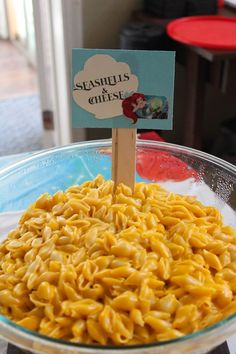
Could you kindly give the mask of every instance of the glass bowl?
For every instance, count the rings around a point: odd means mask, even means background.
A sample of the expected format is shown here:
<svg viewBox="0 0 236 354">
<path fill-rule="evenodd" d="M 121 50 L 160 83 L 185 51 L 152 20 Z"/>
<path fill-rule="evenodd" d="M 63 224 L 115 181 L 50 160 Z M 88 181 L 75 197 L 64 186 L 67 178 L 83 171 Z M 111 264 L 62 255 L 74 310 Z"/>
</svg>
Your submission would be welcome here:
<svg viewBox="0 0 236 354">
<path fill-rule="evenodd" d="M 54 193 L 58 190 L 63 190 L 74 184 L 79 184 L 87 180 L 93 179 L 97 174 L 101 174 L 107 179 L 111 179 L 111 140 L 100 140 L 102 141 L 85 142 L 48 150 L 34 154 L 23 160 L 0 171 L 0 238 L 4 240 L 9 230 L 15 227 L 21 212 L 41 194 L 45 192 Z M 213 156 L 192 149 L 171 144 L 149 141 L 137 141 L 137 168 L 136 181 L 157 182 L 174 192 L 181 194 L 195 195 L 204 205 L 214 205 L 222 212 L 225 224 L 236 227 L 236 167 Z M 187 336 L 170 341 L 133 346 L 112 347 L 106 346 L 75 344 L 60 340 L 53 339 L 25 329 L 15 324 L 4 317 L 0 315 L 0 335 L 5 340 L 32 352 L 45 353 L 114 353 L 183 354 L 198 354 L 207 352 L 221 343 L 236 332 L 236 313 L 230 317 L 210 327 Z"/>
</svg>

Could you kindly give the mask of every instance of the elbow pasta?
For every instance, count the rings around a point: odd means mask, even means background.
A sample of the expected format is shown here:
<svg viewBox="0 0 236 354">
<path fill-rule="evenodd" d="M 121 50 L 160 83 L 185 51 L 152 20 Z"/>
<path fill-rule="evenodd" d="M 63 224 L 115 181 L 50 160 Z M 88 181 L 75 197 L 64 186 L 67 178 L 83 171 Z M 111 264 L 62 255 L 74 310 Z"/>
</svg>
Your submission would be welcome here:
<svg viewBox="0 0 236 354">
<path fill-rule="evenodd" d="M 7 238 L 0 246 L 0 313 L 20 325 L 48 336 L 83 343 L 115 344 L 115 345 L 144 343 L 167 340 L 189 334 L 211 325 L 236 312 L 236 233 L 231 227 L 223 225 L 220 212 L 214 207 L 204 206 L 193 197 L 176 195 L 167 191 L 156 184 L 137 183 L 133 192 L 127 186 L 120 184 L 114 192 L 113 182 L 104 180 L 102 176 L 97 176 L 94 180 L 53 195 L 44 194 L 24 212 L 16 229 L 10 232 Z"/>
</svg>

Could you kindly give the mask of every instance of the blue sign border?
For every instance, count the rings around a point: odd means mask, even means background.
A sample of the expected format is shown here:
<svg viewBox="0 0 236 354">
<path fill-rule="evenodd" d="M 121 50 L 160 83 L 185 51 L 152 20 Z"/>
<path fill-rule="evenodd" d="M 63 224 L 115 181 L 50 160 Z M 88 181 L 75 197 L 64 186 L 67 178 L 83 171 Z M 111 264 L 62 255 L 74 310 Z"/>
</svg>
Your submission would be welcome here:
<svg viewBox="0 0 236 354">
<path fill-rule="evenodd" d="M 175 69 L 175 52 L 169 51 L 153 51 L 131 50 L 116 50 L 94 49 L 73 49 L 72 54 L 72 126 L 75 128 L 130 128 L 149 129 L 172 130 L 173 124 L 174 81 Z M 159 120 L 158 116 L 154 119 L 145 119 L 141 118 L 139 113 L 137 123 L 133 124 L 132 120 L 123 115 L 118 117 L 103 119 L 98 119 L 91 113 L 80 107 L 73 99 L 74 77 L 79 71 L 83 70 L 85 62 L 91 57 L 97 54 L 104 54 L 109 55 L 119 62 L 124 62 L 128 64 L 132 73 L 138 77 L 139 83 L 138 92 L 143 94 L 148 97 L 166 98 L 168 105 L 167 117 L 163 115 Z"/>
</svg>

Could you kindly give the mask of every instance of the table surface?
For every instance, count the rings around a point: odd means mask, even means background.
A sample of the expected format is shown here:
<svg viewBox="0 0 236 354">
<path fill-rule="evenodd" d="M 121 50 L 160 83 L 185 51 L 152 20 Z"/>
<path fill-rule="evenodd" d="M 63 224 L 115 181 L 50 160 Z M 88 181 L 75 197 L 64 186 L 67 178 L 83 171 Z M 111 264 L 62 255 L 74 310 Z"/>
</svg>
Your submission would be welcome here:
<svg viewBox="0 0 236 354">
<path fill-rule="evenodd" d="M 187 91 L 185 96 L 186 104 L 185 113 L 183 119 L 183 123 L 185 126 L 183 140 L 182 144 L 188 146 L 201 150 L 203 141 L 203 120 L 205 107 L 205 83 L 208 81 L 218 88 L 225 92 L 231 87 L 233 91 L 236 83 L 231 74 L 232 69 L 236 64 L 236 50 L 232 51 L 228 50 L 219 50 L 203 48 L 198 46 L 193 46 L 175 41 L 170 38 L 168 40 L 168 46 L 177 52 L 177 61 L 186 66 L 186 81 Z M 142 11 L 136 11 L 133 15 L 133 20 L 151 24 L 155 24 L 165 27 L 174 19 L 162 19 L 146 13 Z M 218 15 L 236 18 L 236 10 L 227 6 L 219 10 Z"/>
<path fill-rule="evenodd" d="M 193 46 L 182 44 L 180 44 L 189 48 L 193 51 L 195 52 L 205 59 L 212 62 L 212 61 L 216 61 L 226 59 L 231 59 L 236 58 L 236 50 L 219 50 L 203 48 L 197 46 Z M 161 24 L 161 25 L 166 27 L 169 22 L 173 21 L 173 19 L 160 19 L 151 15 L 145 13 L 141 11 L 136 11 L 133 18 L 138 19 L 144 21 L 146 20 L 150 23 L 157 24 Z M 220 8 L 218 14 L 222 16 L 232 17 L 236 17 L 236 10 L 229 7 L 225 7 L 221 9 Z"/>
</svg>

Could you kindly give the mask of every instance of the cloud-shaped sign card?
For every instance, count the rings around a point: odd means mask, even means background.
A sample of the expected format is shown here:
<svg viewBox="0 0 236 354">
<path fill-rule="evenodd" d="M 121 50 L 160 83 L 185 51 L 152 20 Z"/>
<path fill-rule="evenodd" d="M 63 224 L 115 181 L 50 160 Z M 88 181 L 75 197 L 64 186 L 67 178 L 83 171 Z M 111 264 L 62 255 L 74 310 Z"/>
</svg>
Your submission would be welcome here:
<svg viewBox="0 0 236 354">
<path fill-rule="evenodd" d="M 125 96 L 129 91 L 136 92 L 138 88 L 138 80 L 137 76 L 131 73 L 131 70 L 128 64 L 123 62 L 117 62 L 112 56 L 103 54 L 98 54 L 92 56 L 86 61 L 82 71 L 79 72 L 75 75 L 74 82 L 73 96 L 76 103 L 86 111 L 94 115 L 95 118 L 102 119 L 114 118 L 123 114 L 121 102 L 124 100 Z"/>
<path fill-rule="evenodd" d="M 72 61 L 73 71 L 72 93 L 73 97 L 72 110 L 73 127 L 82 127 L 87 128 L 92 127 L 121 128 L 160 129 L 164 129 L 168 130 L 172 129 L 173 104 L 174 74 L 175 58 L 175 52 L 143 51 L 108 50 L 73 49 Z"/>
</svg>

